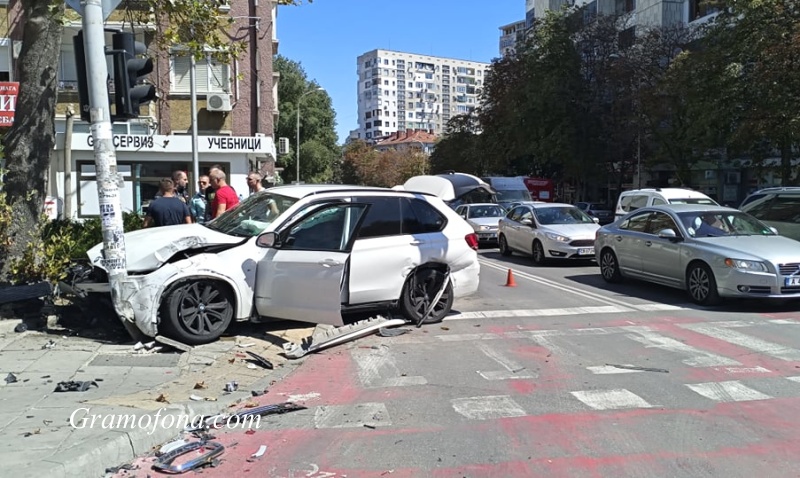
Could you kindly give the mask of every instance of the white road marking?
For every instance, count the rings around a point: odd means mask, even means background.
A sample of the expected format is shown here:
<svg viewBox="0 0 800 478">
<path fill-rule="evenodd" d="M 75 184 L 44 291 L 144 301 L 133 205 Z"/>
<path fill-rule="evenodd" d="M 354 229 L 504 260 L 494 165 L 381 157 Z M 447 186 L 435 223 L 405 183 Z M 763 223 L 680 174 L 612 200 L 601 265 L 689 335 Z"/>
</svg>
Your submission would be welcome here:
<svg viewBox="0 0 800 478">
<path fill-rule="evenodd" d="M 726 328 L 708 324 L 697 323 L 695 324 L 679 324 L 683 328 L 727 342 L 785 361 L 800 361 L 800 350 L 794 349 L 789 347 L 759 339 L 734 330 L 730 330 Z"/>
<path fill-rule="evenodd" d="M 649 304 L 638 304 L 636 305 L 632 304 L 628 306 L 641 311 L 662 311 L 683 310 L 687 309 L 687 307 L 675 305 L 664 304 L 654 303 Z"/>
<path fill-rule="evenodd" d="M 401 372 L 398 368 L 394 356 L 388 347 L 379 347 L 376 349 L 351 349 L 351 353 L 359 369 L 358 374 L 361 381 L 365 388 L 390 387 L 416 385 L 423 385 L 427 383 L 426 378 L 419 376 L 403 376 Z"/>
<path fill-rule="evenodd" d="M 780 325 L 800 325 L 800 321 L 799 321 L 795 319 L 771 319 L 773 320 L 768 320 L 768 322 L 773 324 Z"/>
<path fill-rule="evenodd" d="M 684 364 L 695 367 L 730 366 L 741 365 L 741 363 L 733 359 L 714 354 L 694 347 L 679 341 L 648 330 L 646 327 L 624 327 L 625 329 L 634 333 L 625 336 L 642 344 L 647 348 L 657 348 L 666 351 L 690 356 L 691 357 L 682 361 Z"/>
<path fill-rule="evenodd" d="M 553 341 L 551 337 L 543 335 L 534 334 L 530 334 L 529 339 L 533 341 L 538 345 L 548 350 L 554 354 L 561 356 L 575 356 L 575 353 L 565 348 L 558 345 Z"/>
<path fill-rule="evenodd" d="M 510 396 L 485 396 L 483 397 L 476 397 L 460 398 L 451 400 L 451 404 L 456 412 L 469 419 L 482 420 L 526 416 L 525 412 Z"/>
<path fill-rule="evenodd" d="M 448 321 L 453 320 L 466 320 L 496 318 L 527 317 L 560 316 L 591 314 L 617 313 L 628 312 L 632 312 L 631 308 L 613 305 L 611 306 L 601 306 L 585 307 L 563 308 L 539 309 L 505 310 L 466 312 L 456 315 L 446 317 L 444 320 Z"/>
<path fill-rule="evenodd" d="M 788 380 L 800 383 L 800 376 L 793 376 L 791 377 L 786 377 Z"/>
<path fill-rule="evenodd" d="M 504 355 L 499 351 L 486 344 L 478 342 L 476 345 L 485 355 L 497 363 L 505 369 L 504 371 L 486 371 L 488 372 L 477 371 L 484 379 L 491 380 L 529 379 L 536 377 L 529 372 L 525 371 L 525 367 L 512 359 Z"/>
<path fill-rule="evenodd" d="M 594 374 L 617 374 L 636 373 L 640 373 L 643 371 L 639 370 L 619 368 L 609 365 L 603 365 L 601 366 L 590 366 L 586 368 Z M 627 363 L 622 365 L 628 365 Z"/>
<path fill-rule="evenodd" d="M 314 418 L 315 427 L 319 429 L 326 428 L 351 428 L 362 427 L 366 425 L 374 427 L 383 427 L 392 425 L 388 411 L 385 404 L 369 402 L 351 405 L 338 405 L 320 406 L 316 408 Z"/>
<path fill-rule="evenodd" d="M 770 373 L 771 371 L 765 368 L 760 366 L 754 367 L 727 367 L 725 370 L 726 372 L 731 374 L 750 373 Z"/>
<path fill-rule="evenodd" d="M 309 392 L 311 393 L 291 395 L 287 396 L 287 401 L 292 402 L 303 402 L 317 399 L 322 395 L 317 392 Z"/>
<path fill-rule="evenodd" d="M 742 401 L 763 400 L 773 398 L 769 396 L 746 386 L 737 381 L 728 381 L 724 382 L 714 382 L 695 384 L 684 384 L 689 388 L 695 392 L 707 398 L 720 402 L 735 402 Z"/>
<path fill-rule="evenodd" d="M 619 409 L 642 408 L 652 408 L 653 406 L 637 395 L 625 389 L 616 389 L 612 390 L 599 390 L 577 391 L 569 392 L 579 400 L 588 406 L 596 410 Z"/>
</svg>

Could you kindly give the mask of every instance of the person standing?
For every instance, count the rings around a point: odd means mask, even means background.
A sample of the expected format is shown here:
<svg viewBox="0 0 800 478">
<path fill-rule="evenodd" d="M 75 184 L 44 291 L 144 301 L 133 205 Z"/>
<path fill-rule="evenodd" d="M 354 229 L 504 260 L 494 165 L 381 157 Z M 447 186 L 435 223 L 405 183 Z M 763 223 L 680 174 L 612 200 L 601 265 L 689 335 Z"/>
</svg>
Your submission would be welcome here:
<svg viewBox="0 0 800 478">
<path fill-rule="evenodd" d="M 212 219 L 212 210 L 210 206 L 213 204 L 215 193 L 215 189 L 213 184 L 210 180 L 208 187 L 205 190 L 206 207 L 205 214 L 205 221 L 207 222 Z M 218 164 L 214 164 L 209 170 L 208 175 L 210 179 L 210 176 L 216 171 L 222 172 L 222 167 Z"/>
<path fill-rule="evenodd" d="M 262 177 L 260 173 L 254 171 L 248 174 L 246 181 L 249 189 L 249 194 L 252 195 L 261 191 L 265 189 L 262 183 Z"/>
<path fill-rule="evenodd" d="M 233 188 L 227 184 L 225 173 L 220 170 L 212 170 L 209 175 L 211 185 L 214 189 L 214 198 L 211 204 L 211 217 L 215 218 L 226 211 L 235 207 L 239 202 L 238 196 Z"/>
<path fill-rule="evenodd" d="M 186 172 L 181 170 L 175 170 L 172 175 L 172 180 L 174 184 L 175 188 L 175 196 L 188 205 L 190 199 L 188 189 L 188 177 Z"/>
<path fill-rule="evenodd" d="M 207 200 L 206 199 L 206 191 L 209 187 L 209 178 L 206 174 L 199 178 L 197 191 L 191 198 L 189 206 L 191 214 L 195 221 L 200 224 L 205 223 L 206 219 Z"/>
<path fill-rule="evenodd" d="M 183 224 L 192 224 L 191 215 L 188 206 L 179 198 L 175 194 L 175 186 L 173 181 L 169 178 L 161 179 L 160 186 L 160 196 L 151 202 L 144 220 L 144 227 L 156 227 Z"/>
</svg>

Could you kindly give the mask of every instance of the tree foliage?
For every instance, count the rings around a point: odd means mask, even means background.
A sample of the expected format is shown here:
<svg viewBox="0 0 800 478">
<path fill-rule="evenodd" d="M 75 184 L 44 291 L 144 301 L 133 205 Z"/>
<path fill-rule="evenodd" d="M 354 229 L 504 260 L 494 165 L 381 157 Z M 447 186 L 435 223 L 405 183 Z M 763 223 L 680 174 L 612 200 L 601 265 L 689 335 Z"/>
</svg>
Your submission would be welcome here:
<svg viewBox="0 0 800 478">
<path fill-rule="evenodd" d="M 345 146 L 343 154 L 343 182 L 350 184 L 384 187 L 391 187 L 403 184 L 408 179 L 414 176 L 425 174 L 427 167 L 427 156 L 416 148 L 391 149 L 383 151 L 378 151 L 360 139 Z"/>
</svg>

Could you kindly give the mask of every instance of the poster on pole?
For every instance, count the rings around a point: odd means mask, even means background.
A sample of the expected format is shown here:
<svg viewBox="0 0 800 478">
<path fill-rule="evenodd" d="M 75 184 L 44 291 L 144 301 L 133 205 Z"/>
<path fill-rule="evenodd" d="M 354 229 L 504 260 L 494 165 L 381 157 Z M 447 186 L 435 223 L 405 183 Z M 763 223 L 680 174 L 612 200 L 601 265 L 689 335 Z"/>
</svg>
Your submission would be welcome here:
<svg viewBox="0 0 800 478">
<path fill-rule="evenodd" d="M 0 82 L 0 127 L 9 127 L 13 125 L 19 88 L 19 82 Z"/>
</svg>

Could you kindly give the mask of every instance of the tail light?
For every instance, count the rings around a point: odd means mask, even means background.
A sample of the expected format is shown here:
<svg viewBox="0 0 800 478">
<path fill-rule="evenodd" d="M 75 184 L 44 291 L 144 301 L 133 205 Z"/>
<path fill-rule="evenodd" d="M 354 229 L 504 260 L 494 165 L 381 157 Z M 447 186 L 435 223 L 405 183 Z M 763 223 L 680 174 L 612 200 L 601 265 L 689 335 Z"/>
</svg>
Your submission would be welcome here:
<svg viewBox="0 0 800 478">
<path fill-rule="evenodd" d="M 465 239 L 469 247 L 475 250 L 478 250 L 478 247 L 479 243 L 477 234 L 473 233 L 472 233 L 465 235 Z"/>
</svg>

